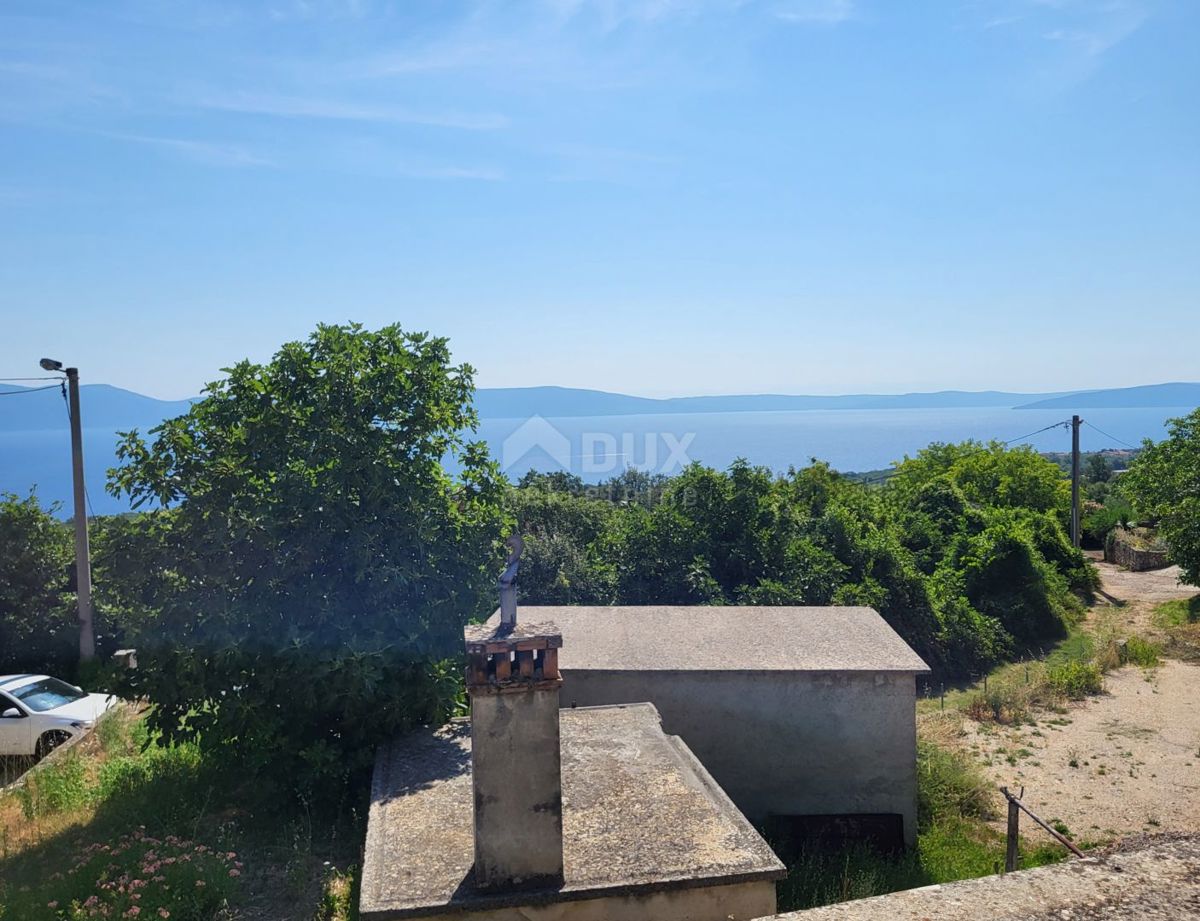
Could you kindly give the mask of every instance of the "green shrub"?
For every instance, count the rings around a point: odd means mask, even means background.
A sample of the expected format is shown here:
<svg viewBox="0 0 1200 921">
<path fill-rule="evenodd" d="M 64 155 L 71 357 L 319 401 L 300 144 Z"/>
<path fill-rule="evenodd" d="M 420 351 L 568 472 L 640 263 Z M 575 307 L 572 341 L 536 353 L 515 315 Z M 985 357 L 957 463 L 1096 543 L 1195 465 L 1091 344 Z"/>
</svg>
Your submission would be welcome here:
<svg viewBox="0 0 1200 921">
<path fill-rule="evenodd" d="M 1103 678 L 1101 670 L 1096 663 L 1071 660 L 1051 665 L 1047 673 L 1047 679 L 1052 689 L 1057 693 L 1070 699 L 1077 700 L 1092 695 L 1099 694 L 1103 688 Z"/>
<path fill-rule="evenodd" d="M 78 658 L 78 629 L 73 610 L 73 597 L 68 578 L 72 556 L 71 531 L 55 516 L 58 506 L 42 507 L 34 494 L 22 499 L 11 493 L 0 492 L 0 674 L 48 671 L 66 677 L 74 677 L 74 665 Z"/>
<path fill-rule="evenodd" d="M 1125 643 L 1121 658 L 1123 663 L 1134 664 L 1143 667 L 1154 667 L 1160 663 L 1161 653 L 1161 646 L 1138 636 L 1131 636 Z"/>
<path fill-rule="evenodd" d="M 1081 525 L 1084 537 L 1098 545 L 1104 545 L 1109 534 L 1119 527 L 1127 527 L 1134 518 L 1134 510 L 1127 501 L 1118 497 L 1109 497 L 1105 505 L 1084 515 L 1081 521 Z"/>
</svg>

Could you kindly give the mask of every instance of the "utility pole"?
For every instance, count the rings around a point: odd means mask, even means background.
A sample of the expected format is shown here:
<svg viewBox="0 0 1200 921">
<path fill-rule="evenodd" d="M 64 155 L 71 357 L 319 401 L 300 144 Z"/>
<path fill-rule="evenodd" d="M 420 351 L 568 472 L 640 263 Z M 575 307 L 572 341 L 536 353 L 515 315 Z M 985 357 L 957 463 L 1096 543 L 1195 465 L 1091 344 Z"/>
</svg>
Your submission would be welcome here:
<svg viewBox="0 0 1200 921">
<path fill-rule="evenodd" d="M 95 657 L 95 642 L 91 595 L 90 557 L 83 459 L 82 431 L 80 405 L 79 373 L 77 368 L 70 367 L 65 369 L 68 381 L 70 407 L 74 497 L 74 516 L 78 611 L 80 631 L 79 649 L 81 662 L 92 661 Z"/>
<path fill-rule="evenodd" d="M 65 371 L 68 385 L 73 475 L 74 521 L 78 617 L 80 630 L 79 649 L 81 662 L 89 662 L 95 659 L 95 639 L 91 593 L 91 582 L 86 493 L 84 475 L 79 379 L 78 369 L 73 367 L 63 368 L 62 363 L 51 359 L 43 358 L 39 364 L 47 371 Z"/>
<path fill-rule="evenodd" d="M 1071 500 L 1071 538 L 1073 545 L 1078 549 L 1081 545 L 1080 509 L 1079 502 L 1080 462 L 1080 446 L 1079 437 L 1080 425 L 1082 421 L 1079 415 L 1073 415 L 1071 420 L 1072 432 Z"/>
</svg>

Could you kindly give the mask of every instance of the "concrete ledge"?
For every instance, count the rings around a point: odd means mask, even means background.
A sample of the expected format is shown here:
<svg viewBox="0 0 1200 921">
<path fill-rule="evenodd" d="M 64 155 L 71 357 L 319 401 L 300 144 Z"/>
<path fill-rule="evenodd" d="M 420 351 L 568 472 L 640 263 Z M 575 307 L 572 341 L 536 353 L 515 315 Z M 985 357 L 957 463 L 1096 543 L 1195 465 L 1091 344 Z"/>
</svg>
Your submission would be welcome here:
<svg viewBox="0 0 1200 921">
<path fill-rule="evenodd" d="M 1095 857 L 1005 875 L 934 886 L 800 912 L 777 915 L 775 921 L 1011 921 L 1090 921 L 1094 919 L 1118 919 L 1124 921 L 1177 921 L 1200 918 L 1200 835 L 1164 835 L 1131 839 Z"/>
</svg>

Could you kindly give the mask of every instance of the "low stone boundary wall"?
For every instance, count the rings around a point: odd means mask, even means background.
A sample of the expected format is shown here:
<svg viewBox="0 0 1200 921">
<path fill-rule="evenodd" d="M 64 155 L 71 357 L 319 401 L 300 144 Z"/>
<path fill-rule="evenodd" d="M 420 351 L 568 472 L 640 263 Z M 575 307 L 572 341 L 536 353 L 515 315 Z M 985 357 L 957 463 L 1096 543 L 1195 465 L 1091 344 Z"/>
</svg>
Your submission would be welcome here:
<svg viewBox="0 0 1200 921">
<path fill-rule="evenodd" d="M 1104 557 L 1106 562 L 1111 562 L 1132 571 L 1143 571 L 1164 568 L 1170 564 L 1165 550 L 1140 549 L 1130 544 L 1127 533 L 1115 529 L 1109 536 L 1105 543 Z"/>
</svg>

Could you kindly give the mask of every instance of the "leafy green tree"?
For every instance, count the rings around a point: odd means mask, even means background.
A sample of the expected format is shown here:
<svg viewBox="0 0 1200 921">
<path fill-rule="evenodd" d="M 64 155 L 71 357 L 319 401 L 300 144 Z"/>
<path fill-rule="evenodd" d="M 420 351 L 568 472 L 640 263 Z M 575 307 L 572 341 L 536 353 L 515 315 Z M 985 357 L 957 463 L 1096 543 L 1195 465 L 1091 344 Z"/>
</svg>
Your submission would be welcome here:
<svg viewBox="0 0 1200 921">
<path fill-rule="evenodd" d="M 11 493 L 0 493 L 0 674 L 21 671 L 74 675 L 78 657 L 79 636 L 72 579 L 73 547 L 70 529 L 53 516 L 54 508 L 44 509 L 33 493 L 23 499 Z"/>
<path fill-rule="evenodd" d="M 1168 438 L 1156 444 L 1147 439 L 1143 450 L 1119 481 L 1140 514 L 1157 520 L 1160 535 L 1167 545 L 1170 558 L 1181 567 L 1183 581 L 1200 586 L 1200 408 L 1184 417 L 1170 420 Z"/>
<path fill-rule="evenodd" d="M 960 490 L 968 502 L 980 506 L 1004 508 L 1020 508 L 1055 513 L 1066 523 L 1070 508 L 1070 486 L 1058 467 L 1027 446 L 1008 448 L 998 442 L 984 443 L 968 441 L 956 444 L 936 443 L 898 464 L 888 486 L 906 502 L 910 494 L 938 476 L 944 476 Z"/>
<path fill-rule="evenodd" d="M 1089 455 L 1083 469 L 1083 476 L 1089 483 L 1105 483 L 1111 478 L 1112 468 L 1104 455 L 1097 453 Z"/>
<path fill-rule="evenodd" d="M 526 485 L 509 490 L 506 497 L 508 509 L 525 541 L 520 574 L 521 599 L 528 604 L 611 604 L 615 590 L 615 574 L 611 565 L 599 557 L 598 544 L 617 508 L 611 503 L 581 496 L 570 482 L 551 474 L 536 478 L 527 475 L 521 482 Z"/>
<path fill-rule="evenodd" d="M 406 727 L 443 716 L 457 693 L 457 668 L 440 663 L 459 654 L 463 622 L 489 612 L 503 524 L 503 482 L 482 444 L 466 439 L 477 420 L 471 406 L 472 368 L 451 365 L 447 341 L 389 326 L 374 332 L 353 326 L 320 326 L 307 341 L 286 343 L 267 365 L 239 362 L 185 414 L 154 429 L 152 443 L 130 432 L 118 448 L 123 465 L 111 472 L 110 491 L 128 494 L 135 505 L 157 505 L 139 526 L 152 534 L 139 545 L 166 570 L 138 587 L 137 602 L 157 611 L 154 628 L 141 634 L 134 688 L 155 702 L 150 720 L 166 739 L 185 737 L 237 751 L 250 769 L 267 768 L 290 784 L 313 785 L 369 764 L 378 741 Z"/>
</svg>

